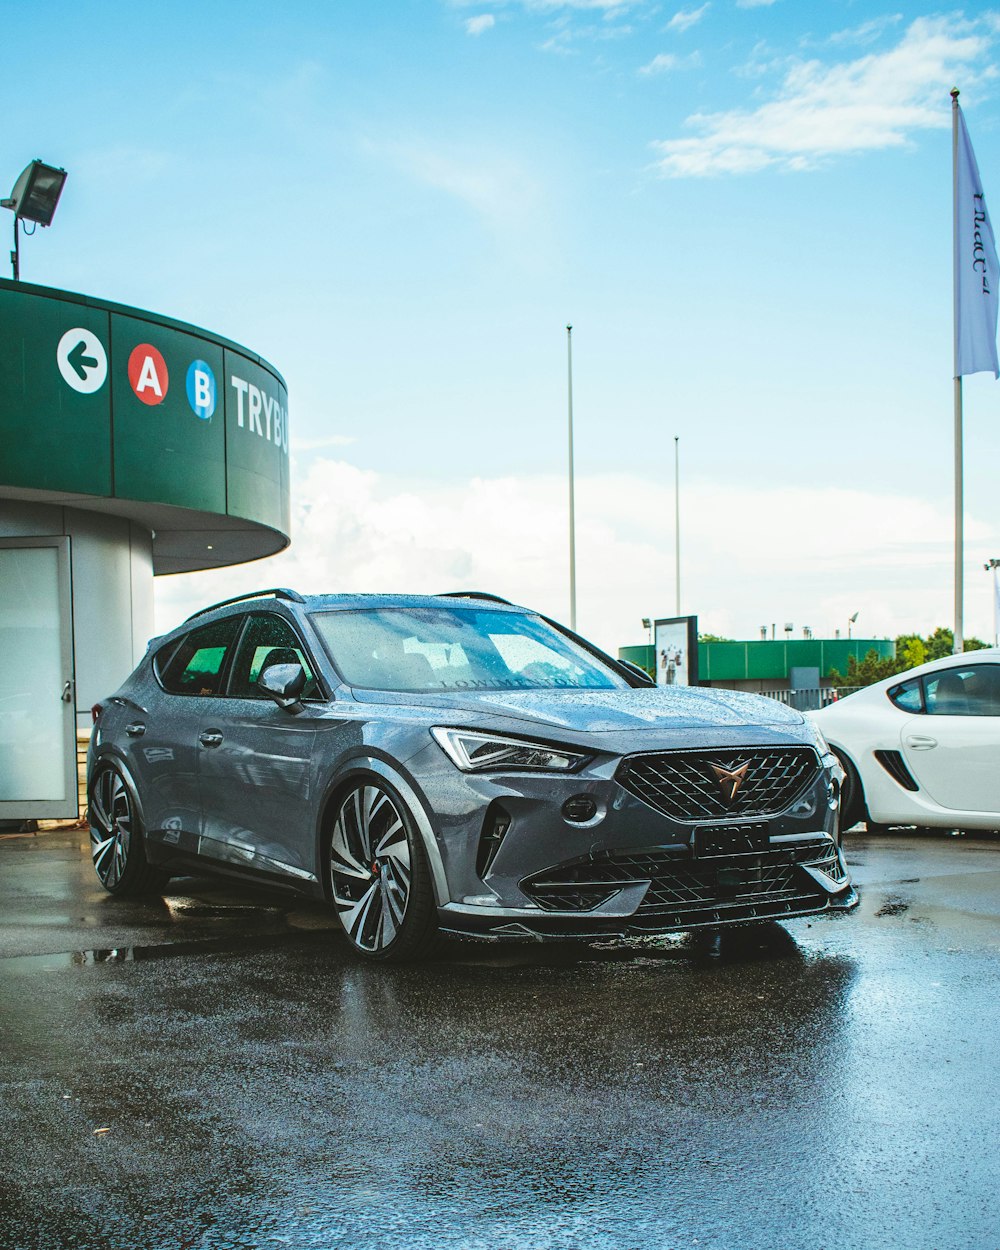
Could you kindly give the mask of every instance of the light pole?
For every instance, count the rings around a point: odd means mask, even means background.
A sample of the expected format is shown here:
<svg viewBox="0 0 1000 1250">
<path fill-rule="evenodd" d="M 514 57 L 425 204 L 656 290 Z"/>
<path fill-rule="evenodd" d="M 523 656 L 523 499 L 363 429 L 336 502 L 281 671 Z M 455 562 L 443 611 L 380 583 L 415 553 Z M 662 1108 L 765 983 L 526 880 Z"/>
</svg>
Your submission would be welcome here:
<svg viewBox="0 0 1000 1250">
<path fill-rule="evenodd" d="M 570 602 L 570 629 L 576 631 L 576 564 L 575 541 L 575 497 L 574 474 L 573 411 L 572 368 L 572 324 L 566 326 L 567 336 L 568 419 L 568 471 L 569 493 L 569 580 Z"/>
<path fill-rule="evenodd" d="M 675 572 L 675 614 L 680 617 L 681 611 L 681 585 L 680 562 L 680 517 L 679 494 L 679 436 L 675 436 Z"/>
<path fill-rule="evenodd" d="M 1000 569 L 1000 559 L 991 558 L 984 565 L 985 571 L 993 573 L 994 633 L 994 645 L 1000 645 L 1000 581 L 998 581 L 998 569 Z"/>
<path fill-rule="evenodd" d="M 11 210 L 14 214 L 14 248 L 10 254 L 14 281 L 18 281 L 20 276 L 19 255 L 19 223 L 23 221 L 46 227 L 51 224 L 67 175 L 65 170 L 48 165 L 37 158 L 24 169 L 15 184 L 10 197 L 0 201 L 0 206 Z"/>
<path fill-rule="evenodd" d="M 856 611 L 853 615 L 848 618 L 848 639 L 850 640 L 852 636 L 852 626 L 857 620 L 859 615 L 859 611 Z"/>
</svg>

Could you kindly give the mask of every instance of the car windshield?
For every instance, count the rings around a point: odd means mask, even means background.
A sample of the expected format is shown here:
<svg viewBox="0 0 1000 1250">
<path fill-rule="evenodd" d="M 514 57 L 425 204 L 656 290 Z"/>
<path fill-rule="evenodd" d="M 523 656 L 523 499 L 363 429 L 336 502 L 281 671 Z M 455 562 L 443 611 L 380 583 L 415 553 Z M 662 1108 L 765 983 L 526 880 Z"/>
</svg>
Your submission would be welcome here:
<svg viewBox="0 0 1000 1250">
<path fill-rule="evenodd" d="M 628 687 L 626 681 L 536 616 L 505 611 L 443 606 L 436 607 L 341 610 L 313 613 L 313 620 L 344 680 L 350 685 L 371 690 L 417 692 L 513 689 L 608 689 Z"/>
</svg>

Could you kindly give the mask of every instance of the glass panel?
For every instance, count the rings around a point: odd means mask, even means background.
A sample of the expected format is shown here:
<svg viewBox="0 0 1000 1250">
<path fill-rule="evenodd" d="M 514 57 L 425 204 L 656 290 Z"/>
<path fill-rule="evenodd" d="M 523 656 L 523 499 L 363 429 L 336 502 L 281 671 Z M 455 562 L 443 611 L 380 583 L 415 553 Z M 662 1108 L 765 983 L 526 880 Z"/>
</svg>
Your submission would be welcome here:
<svg viewBox="0 0 1000 1250">
<path fill-rule="evenodd" d="M 306 673 L 307 681 L 302 693 L 301 698 L 317 697 L 318 689 L 311 667 L 291 626 L 279 615 L 272 613 L 253 616 L 244 635 L 234 663 L 228 694 L 237 697 L 268 698 L 255 684 L 264 668 L 275 664 L 300 663 Z"/>
<path fill-rule="evenodd" d="M 888 698 L 901 710 L 912 713 L 919 713 L 923 711 L 923 704 L 921 680 L 918 678 L 914 678 L 890 688 L 888 692 Z"/>
<path fill-rule="evenodd" d="M 60 635 L 58 550 L 53 547 L 0 549 L 0 781 L 0 801 L 64 801 L 68 748 L 62 690 L 67 674 L 63 670 Z"/>
<path fill-rule="evenodd" d="M 510 612 L 441 607 L 333 611 L 313 614 L 314 623 L 329 647 L 335 664 L 348 684 L 362 688 L 389 691 L 428 691 L 477 689 L 542 688 L 600 689 L 627 688 L 627 682 L 535 616 Z"/>
<path fill-rule="evenodd" d="M 205 696 L 220 694 L 223 668 L 228 651 L 234 641 L 242 617 L 229 617 L 194 631 L 184 639 L 162 673 L 161 680 L 165 688 L 172 693 Z"/>
<path fill-rule="evenodd" d="M 925 677 L 927 709 L 929 714 L 963 716 L 1000 716 L 1000 665 L 976 665 L 963 668 L 954 668 L 932 677 Z"/>
</svg>

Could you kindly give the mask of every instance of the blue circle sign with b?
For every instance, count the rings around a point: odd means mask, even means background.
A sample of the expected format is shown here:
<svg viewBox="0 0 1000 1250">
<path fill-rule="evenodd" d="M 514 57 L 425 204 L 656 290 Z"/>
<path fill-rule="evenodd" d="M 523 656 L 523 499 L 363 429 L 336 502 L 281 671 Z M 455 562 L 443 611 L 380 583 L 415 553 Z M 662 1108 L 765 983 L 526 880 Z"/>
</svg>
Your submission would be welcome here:
<svg viewBox="0 0 1000 1250">
<path fill-rule="evenodd" d="M 208 364 L 202 360 L 195 360 L 190 364 L 186 377 L 186 392 L 189 403 L 196 416 L 203 420 L 210 420 L 216 408 L 216 383 L 214 373 Z"/>
</svg>

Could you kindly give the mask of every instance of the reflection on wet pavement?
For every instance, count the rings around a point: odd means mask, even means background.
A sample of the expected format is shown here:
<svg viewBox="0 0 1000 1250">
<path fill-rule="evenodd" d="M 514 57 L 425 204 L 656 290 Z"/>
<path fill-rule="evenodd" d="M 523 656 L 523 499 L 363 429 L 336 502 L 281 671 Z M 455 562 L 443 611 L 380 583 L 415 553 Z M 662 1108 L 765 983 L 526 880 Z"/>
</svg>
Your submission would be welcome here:
<svg viewBox="0 0 1000 1250">
<path fill-rule="evenodd" d="M 979 844 L 962 864 L 966 843 L 864 843 L 865 885 L 859 914 L 721 934 L 576 947 L 453 945 L 427 965 L 399 968 L 362 965 L 323 924 L 323 910 L 282 901 L 264 926 L 238 890 L 228 919 L 153 907 L 155 925 L 132 910 L 105 930 L 145 935 L 146 941 L 81 943 L 78 956 L 18 948 L 18 958 L 0 959 L 0 1246 L 14 1250 L 82 1250 L 385 1247 L 389 1250 L 622 1250 L 626 1248 L 975 1250 L 994 1246 L 1000 1221 L 989 1149 L 998 1129 L 992 1038 L 998 980 L 1000 844 Z M 0 849 L 0 903 L 6 907 L 9 858 Z M 227 900 L 188 882 L 178 897 Z"/>
</svg>

